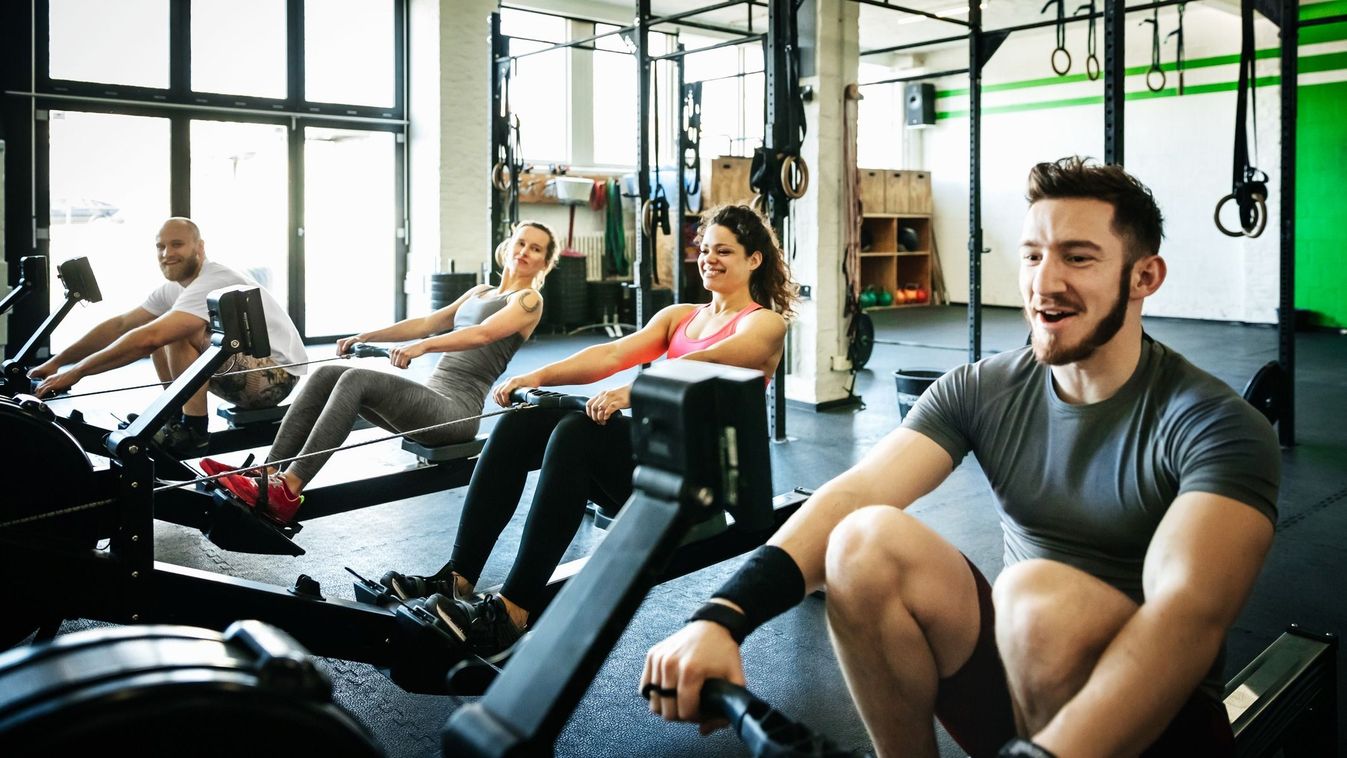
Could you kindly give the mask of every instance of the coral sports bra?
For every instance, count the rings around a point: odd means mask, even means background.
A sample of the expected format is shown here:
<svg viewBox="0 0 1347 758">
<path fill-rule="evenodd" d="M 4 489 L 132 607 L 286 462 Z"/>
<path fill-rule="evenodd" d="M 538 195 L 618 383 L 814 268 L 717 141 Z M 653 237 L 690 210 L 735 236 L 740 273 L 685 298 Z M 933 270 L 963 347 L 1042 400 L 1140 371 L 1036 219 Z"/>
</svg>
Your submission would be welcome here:
<svg viewBox="0 0 1347 758">
<path fill-rule="evenodd" d="M 740 311 L 722 328 L 713 334 L 699 339 L 693 339 L 687 336 L 686 331 L 688 325 L 695 316 L 704 309 L 710 307 L 709 304 L 692 310 L 678 325 L 670 342 L 667 352 L 667 359 L 679 358 L 689 353 L 709 347 L 727 338 L 733 334 L 738 323 L 743 317 L 752 312 L 762 308 L 759 303 L 753 303 Z"/>
</svg>

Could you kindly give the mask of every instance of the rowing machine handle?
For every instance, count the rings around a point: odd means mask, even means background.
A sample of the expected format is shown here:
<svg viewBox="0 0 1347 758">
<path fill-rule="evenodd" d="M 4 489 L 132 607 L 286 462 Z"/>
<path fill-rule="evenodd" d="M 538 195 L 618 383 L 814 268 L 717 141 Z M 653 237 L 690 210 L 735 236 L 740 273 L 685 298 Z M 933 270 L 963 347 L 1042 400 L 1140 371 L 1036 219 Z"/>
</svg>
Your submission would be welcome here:
<svg viewBox="0 0 1347 758">
<path fill-rule="evenodd" d="M 364 358 L 373 357 L 388 358 L 390 354 L 386 348 L 381 347 L 365 343 L 356 343 L 351 348 L 349 356 L 353 358 Z"/>
<path fill-rule="evenodd" d="M 538 388 L 529 388 L 521 387 L 511 391 L 510 397 L 511 403 L 521 403 L 538 406 L 544 408 L 558 408 L 568 410 L 584 411 L 588 401 L 587 397 L 575 395 L 568 395 Z"/>
<path fill-rule="evenodd" d="M 709 679 L 703 685 L 700 696 L 703 713 L 724 717 L 755 757 L 860 758 L 868 753 L 844 750 L 802 724 L 789 718 L 742 687 L 721 679 Z"/>
</svg>

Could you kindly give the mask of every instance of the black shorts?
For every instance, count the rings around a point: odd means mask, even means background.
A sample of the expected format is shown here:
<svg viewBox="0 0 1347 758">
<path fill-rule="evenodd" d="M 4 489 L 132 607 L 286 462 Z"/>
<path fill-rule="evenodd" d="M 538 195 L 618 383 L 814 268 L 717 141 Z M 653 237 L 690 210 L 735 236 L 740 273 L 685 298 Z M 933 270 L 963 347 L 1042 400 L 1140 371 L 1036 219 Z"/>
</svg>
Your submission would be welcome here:
<svg viewBox="0 0 1347 758">
<path fill-rule="evenodd" d="M 1011 699 L 995 639 L 995 615 L 990 584 L 978 569 L 965 557 L 976 583 L 980 617 L 979 635 L 973 653 L 960 670 L 939 682 L 936 701 L 936 717 L 955 740 L 973 758 L 996 755 L 1002 745 L 1016 735 Z M 1144 752 L 1143 756 L 1234 756 L 1233 734 L 1223 704 L 1203 692 L 1195 692 L 1155 743 Z"/>
</svg>

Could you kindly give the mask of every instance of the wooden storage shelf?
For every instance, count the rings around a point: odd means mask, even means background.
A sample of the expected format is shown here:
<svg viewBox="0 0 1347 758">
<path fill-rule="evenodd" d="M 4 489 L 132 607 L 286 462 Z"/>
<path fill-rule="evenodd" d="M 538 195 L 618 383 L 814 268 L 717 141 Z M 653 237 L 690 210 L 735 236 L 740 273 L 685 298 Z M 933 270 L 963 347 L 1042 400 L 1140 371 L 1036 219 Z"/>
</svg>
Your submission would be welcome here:
<svg viewBox="0 0 1347 758">
<path fill-rule="evenodd" d="M 874 304 L 872 309 L 889 309 L 924 306 L 930 303 L 932 288 L 932 220 L 929 212 L 909 212 L 912 178 L 905 175 L 919 173 L 870 170 L 862 170 L 863 208 L 880 207 L 881 211 L 864 213 L 862 217 L 860 276 L 862 290 L 887 293 L 893 303 L 889 305 Z M 926 302 L 899 303 L 900 291 L 908 296 L 919 291 L 925 293 Z M 880 194 L 877 199 L 874 193 L 886 193 L 892 187 L 899 187 L 901 202 L 894 205 L 887 204 L 888 194 Z M 925 186 L 929 193 L 929 175 L 921 172 Z M 866 200 L 867 190 L 871 196 Z"/>
</svg>

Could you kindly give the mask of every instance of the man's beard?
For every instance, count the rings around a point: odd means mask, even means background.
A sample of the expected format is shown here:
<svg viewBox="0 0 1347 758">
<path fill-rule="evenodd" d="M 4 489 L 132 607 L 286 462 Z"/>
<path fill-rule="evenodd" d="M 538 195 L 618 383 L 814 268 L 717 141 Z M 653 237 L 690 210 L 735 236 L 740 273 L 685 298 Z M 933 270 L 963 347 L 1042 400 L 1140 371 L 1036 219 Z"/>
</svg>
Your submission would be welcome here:
<svg viewBox="0 0 1347 758">
<path fill-rule="evenodd" d="M 1025 316 L 1030 322 L 1031 340 L 1036 360 L 1041 364 L 1055 366 L 1073 363 L 1085 360 L 1092 356 L 1097 349 L 1110 341 L 1123 326 L 1127 311 L 1132 266 L 1124 265 L 1117 298 L 1115 304 L 1096 325 L 1093 330 L 1077 343 L 1073 345 L 1062 344 L 1059 340 L 1048 340 L 1048 344 L 1042 344 L 1033 328 L 1032 313 L 1029 306 L 1025 306 Z"/>
<path fill-rule="evenodd" d="M 194 255 L 183 259 L 178 263 L 170 266 L 161 265 L 161 272 L 168 281 L 181 282 L 195 277 L 199 272 L 201 264 L 197 256 Z"/>
</svg>

